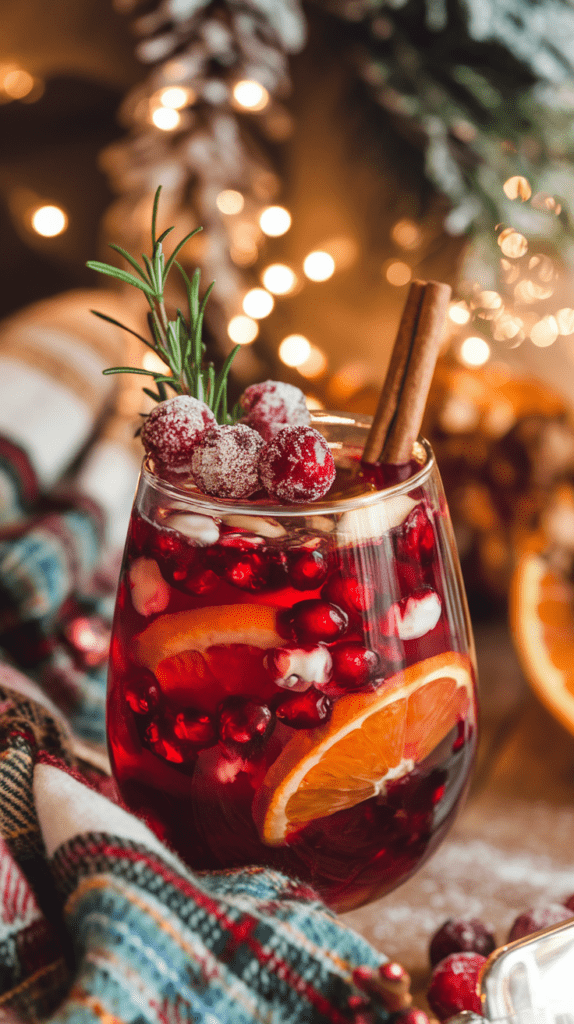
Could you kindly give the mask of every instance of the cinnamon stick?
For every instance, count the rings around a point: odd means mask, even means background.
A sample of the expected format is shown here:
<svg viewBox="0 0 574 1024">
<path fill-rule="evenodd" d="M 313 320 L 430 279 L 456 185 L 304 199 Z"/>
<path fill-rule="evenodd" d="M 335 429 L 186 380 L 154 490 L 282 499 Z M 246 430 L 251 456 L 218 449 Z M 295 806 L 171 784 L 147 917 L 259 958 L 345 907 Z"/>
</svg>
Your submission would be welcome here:
<svg viewBox="0 0 574 1024">
<path fill-rule="evenodd" d="M 398 465 L 406 463 L 411 459 L 413 446 L 419 434 L 434 370 L 440 347 L 443 325 L 451 293 L 450 287 L 444 283 L 414 281 L 411 286 L 401 321 L 379 403 L 363 454 L 363 461 L 390 463 Z"/>
</svg>

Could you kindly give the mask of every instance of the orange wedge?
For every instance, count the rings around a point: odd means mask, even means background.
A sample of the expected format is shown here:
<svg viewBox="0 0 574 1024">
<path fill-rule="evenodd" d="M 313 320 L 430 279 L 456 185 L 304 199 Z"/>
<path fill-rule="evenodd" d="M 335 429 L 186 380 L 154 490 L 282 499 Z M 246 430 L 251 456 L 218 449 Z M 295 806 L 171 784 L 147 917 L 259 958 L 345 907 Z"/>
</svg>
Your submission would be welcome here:
<svg viewBox="0 0 574 1024">
<path fill-rule="evenodd" d="M 515 646 L 525 675 L 538 697 L 549 711 L 574 735 L 574 586 L 550 569 L 542 556 L 535 552 L 527 552 L 522 555 L 514 572 L 510 592 L 510 622 Z"/>
<path fill-rule="evenodd" d="M 473 676 L 469 658 L 450 651 L 418 663 L 390 678 L 379 691 L 369 694 L 351 694 L 337 700 L 329 723 L 315 729 L 298 732 L 286 745 L 267 773 L 253 803 L 253 815 L 263 841 L 270 846 L 283 845 L 291 831 L 313 820 L 350 807 L 384 792 L 387 783 L 411 771 L 415 763 L 422 761 L 472 707 Z"/>
<path fill-rule="evenodd" d="M 283 641 L 277 630 L 277 610 L 269 606 L 252 604 L 234 604 L 213 606 L 167 614 L 158 617 L 140 634 L 134 639 L 133 653 L 136 660 L 154 672 L 160 662 L 186 651 L 197 651 L 201 653 L 214 646 L 241 644 L 263 649 L 280 645 Z"/>
</svg>

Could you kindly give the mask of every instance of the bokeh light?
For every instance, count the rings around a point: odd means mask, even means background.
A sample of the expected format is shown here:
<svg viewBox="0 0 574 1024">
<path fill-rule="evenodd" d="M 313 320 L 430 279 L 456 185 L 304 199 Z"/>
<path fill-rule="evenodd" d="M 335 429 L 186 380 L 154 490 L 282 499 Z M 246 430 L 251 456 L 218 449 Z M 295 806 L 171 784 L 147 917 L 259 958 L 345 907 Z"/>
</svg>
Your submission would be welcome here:
<svg viewBox="0 0 574 1024">
<path fill-rule="evenodd" d="M 291 214 L 284 207 L 278 206 L 269 206 L 261 212 L 259 219 L 259 224 L 262 231 L 269 237 L 280 237 L 288 231 L 292 222 Z"/>
<path fill-rule="evenodd" d="M 519 198 L 523 201 L 527 201 L 531 197 L 532 191 L 530 184 L 524 176 L 512 176 L 504 183 L 503 188 L 505 195 L 510 199 L 514 200 Z"/>
<path fill-rule="evenodd" d="M 262 319 L 268 316 L 272 311 L 274 307 L 274 300 L 271 294 L 266 290 L 262 288 L 253 288 L 245 294 L 243 301 L 243 309 L 246 315 L 255 319 Z"/>
<path fill-rule="evenodd" d="M 282 264 L 270 264 L 263 272 L 262 277 L 262 281 L 268 291 L 276 295 L 286 295 L 293 291 L 297 283 L 297 279 L 296 275 L 292 269 L 286 265 Z"/>
<path fill-rule="evenodd" d="M 259 327 L 256 321 L 250 317 L 245 315 L 236 315 L 230 321 L 227 329 L 229 338 L 236 344 L 241 345 L 247 345 L 253 342 L 256 338 L 259 332 Z"/>
<path fill-rule="evenodd" d="M 162 106 L 177 110 L 181 109 L 187 105 L 191 99 L 190 91 L 184 87 L 178 86 L 169 86 L 160 91 L 159 100 Z"/>
<path fill-rule="evenodd" d="M 153 123 L 159 130 L 168 132 L 175 130 L 179 125 L 181 121 L 181 116 L 177 110 L 169 107 L 161 106 L 152 111 L 151 118 Z"/>
<path fill-rule="evenodd" d="M 328 362 L 325 352 L 316 345 L 311 344 L 308 357 L 301 363 L 297 364 L 297 368 L 300 374 L 309 379 L 315 379 L 323 375 L 327 368 Z"/>
<path fill-rule="evenodd" d="M 305 363 L 311 355 L 312 349 L 311 345 L 308 339 L 302 335 L 298 334 L 292 334 L 283 339 L 279 346 L 278 353 L 281 360 L 284 364 L 290 367 L 298 367 Z"/>
<path fill-rule="evenodd" d="M 68 218 L 64 210 L 57 206 L 48 204 L 39 207 L 32 213 L 31 222 L 34 231 L 38 234 L 44 237 L 54 237 L 64 232 L 68 225 Z"/>
<path fill-rule="evenodd" d="M 469 336 L 463 342 L 460 348 L 460 358 L 463 363 L 470 367 L 476 367 L 484 365 L 489 359 L 491 351 L 489 344 L 485 339 L 479 336 Z"/>
<path fill-rule="evenodd" d="M 241 212 L 244 206 L 244 197 L 239 191 L 231 189 L 221 191 L 216 198 L 216 205 L 220 212 L 227 215 L 235 215 Z"/>
<path fill-rule="evenodd" d="M 264 109 L 269 103 L 269 94 L 266 88 L 257 82 L 252 80 L 241 80 L 234 85 L 233 92 L 233 96 L 237 104 L 241 107 L 252 112 L 258 112 Z"/>
<path fill-rule="evenodd" d="M 421 245 L 422 239 L 422 232 L 420 226 L 414 221 L 407 218 L 403 218 L 395 223 L 391 230 L 391 238 L 399 247 L 410 251 L 416 249 Z"/>
<path fill-rule="evenodd" d="M 322 251 L 314 251 L 307 255 L 303 263 L 304 272 L 307 278 L 315 282 L 320 282 L 328 280 L 333 274 L 335 270 L 335 262 L 333 258 L 329 253 Z"/>
<path fill-rule="evenodd" d="M 463 325 L 469 322 L 471 314 L 465 302 L 455 302 L 449 307 L 448 314 L 450 320 L 454 323 L 459 325 Z"/>
<path fill-rule="evenodd" d="M 22 99 L 29 95 L 33 90 L 35 85 L 35 80 L 33 76 L 22 68 L 16 67 L 12 67 L 3 75 L 1 84 L 4 92 L 10 99 Z"/>
<path fill-rule="evenodd" d="M 385 267 L 385 276 L 389 284 L 396 287 L 400 287 L 406 285 L 411 279 L 412 275 L 412 271 L 409 265 L 402 261 L 392 261 Z"/>
<path fill-rule="evenodd" d="M 559 334 L 558 324 L 556 318 L 552 315 L 547 315 L 534 324 L 530 331 L 530 337 L 533 344 L 537 347 L 548 347 L 555 342 Z"/>
</svg>

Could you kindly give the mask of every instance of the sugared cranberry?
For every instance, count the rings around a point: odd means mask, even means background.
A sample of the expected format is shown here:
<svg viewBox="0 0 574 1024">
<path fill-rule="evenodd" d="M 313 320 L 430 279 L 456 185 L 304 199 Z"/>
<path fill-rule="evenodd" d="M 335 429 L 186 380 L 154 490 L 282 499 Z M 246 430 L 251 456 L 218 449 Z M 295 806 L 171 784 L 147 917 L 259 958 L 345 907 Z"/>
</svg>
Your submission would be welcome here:
<svg viewBox="0 0 574 1024">
<path fill-rule="evenodd" d="M 417 505 L 409 514 L 403 524 L 396 543 L 398 557 L 412 561 L 427 564 L 432 560 L 435 548 L 435 537 L 432 524 L 425 510 L 421 505 Z"/>
<path fill-rule="evenodd" d="M 296 603 L 292 608 L 288 618 L 291 629 L 300 643 L 332 642 L 340 638 L 348 627 L 348 616 L 340 607 L 318 598 L 313 598 Z"/>
<path fill-rule="evenodd" d="M 429 587 L 423 587 L 408 596 L 401 599 L 390 606 L 380 625 L 381 631 L 385 636 L 395 636 L 404 641 L 420 638 L 436 626 L 441 616 L 442 604 L 439 595 Z"/>
<path fill-rule="evenodd" d="M 332 703 L 329 697 L 312 688 L 305 692 L 294 694 L 283 699 L 274 709 L 278 719 L 293 728 L 298 729 L 306 729 L 313 728 L 329 719 L 332 708 Z"/>
<path fill-rule="evenodd" d="M 193 709 L 185 709 L 175 715 L 173 723 L 173 733 L 179 739 L 191 744 L 199 749 L 210 746 L 216 742 L 216 732 L 210 716 L 203 712 Z"/>
<path fill-rule="evenodd" d="M 297 692 L 303 692 L 313 685 L 320 686 L 326 684 L 331 677 L 332 671 L 332 658 L 328 648 L 320 644 L 299 646 L 291 644 L 269 650 L 265 658 L 265 664 L 272 680 L 276 685 Z"/>
<path fill-rule="evenodd" d="M 327 443 L 319 432 L 309 426 L 287 426 L 280 429 L 271 441 L 266 443 L 261 453 L 259 464 L 261 482 L 272 498 L 289 503 L 302 503 L 318 500 L 328 492 L 335 478 L 335 463 Z"/>
<path fill-rule="evenodd" d="M 561 923 L 573 917 L 573 911 L 561 904 L 551 903 L 534 907 L 519 915 L 514 921 L 510 929 L 507 941 L 511 942 L 537 932 L 548 927 Z"/>
<path fill-rule="evenodd" d="M 219 737 L 224 745 L 228 744 L 238 748 L 243 748 L 264 742 L 270 734 L 274 725 L 274 715 L 269 707 L 256 701 L 237 696 L 227 698 L 220 707 L 218 729 Z"/>
<path fill-rule="evenodd" d="M 303 548 L 295 550 L 289 553 L 288 566 L 289 581 L 293 587 L 299 590 L 314 590 L 321 586 L 325 581 L 328 571 L 328 565 L 326 557 L 319 549 L 309 550 Z"/>
<path fill-rule="evenodd" d="M 331 646 L 330 651 L 333 663 L 333 681 L 341 685 L 346 689 L 358 689 L 370 683 L 375 677 L 381 666 L 381 661 L 377 652 L 366 647 L 357 641 L 342 641 Z"/>
<path fill-rule="evenodd" d="M 285 425 L 310 425 L 310 415 L 303 392 L 299 388 L 284 382 L 269 380 L 249 386 L 240 397 L 239 403 L 245 412 L 242 421 L 257 431 L 265 440 L 269 440 Z"/>
<path fill-rule="evenodd" d="M 258 462 L 264 443 L 258 433 L 245 424 L 217 426 L 208 431 L 194 449 L 191 461 L 191 471 L 196 484 L 204 493 L 224 498 L 242 498 L 247 497 L 260 489 Z"/>
<path fill-rule="evenodd" d="M 205 403 L 189 395 L 178 395 L 155 406 L 145 421 L 141 433 L 141 437 L 146 453 L 152 456 L 159 467 L 177 471 L 189 471 L 193 450 L 208 429 L 216 425 L 216 420 L 213 413 Z"/>
<path fill-rule="evenodd" d="M 373 606 L 375 596 L 373 588 L 353 578 L 345 576 L 338 570 L 330 575 L 321 592 L 321 596 L 326 600 L 333 603 L 352 616 L 369 610 Z"/>
<path fill-rule="evenodd" d="M 147 670 L 143 669 L 140 676 L 135 680 L 129 682 L 126 687 L 125 694 L 126 700 L 133 712 L 139 715 L 146 715 L 155 711 L 160 706 L 161 700 L 161 691 L 155 676 Z"/>
<path fill-rule="evenodd" d="M 463 1010 L 481 1013 L 481 1001 L 477 989 L 479 972 L 486 961 L 486 957 L 474 952 L 459 952 L 450 954 L 435 967 L 427 994 L 428 1003 L 441 1022 L 445 1021 L 451 1016 Z"/>
<path fill-rule="evenodd" d="M 466 919 L 449 919 L 435 932 L 430 941 L 429 952 L 431 966 L 434 967 L 447 956 L 456 952 L 475 952 L 487 957 L 492 953 L 496 945 L 494 936 L 478 918 L 468 918 Z"/>
</svg>

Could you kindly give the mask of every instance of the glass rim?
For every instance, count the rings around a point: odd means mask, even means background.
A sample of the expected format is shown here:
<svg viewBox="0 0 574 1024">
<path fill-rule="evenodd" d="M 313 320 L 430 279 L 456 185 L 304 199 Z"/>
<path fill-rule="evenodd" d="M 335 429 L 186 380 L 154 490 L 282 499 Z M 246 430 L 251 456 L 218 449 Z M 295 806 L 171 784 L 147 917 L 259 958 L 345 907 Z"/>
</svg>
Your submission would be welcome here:
<svg viewBox="0 0 574 1024">
<path fill-rule="evenodd" d="M 349 497 L 333 498 L 328 497 L 311 502 L 279 505 L 271 500 L 254 502 L 246 499 L 220 498 L 204 494 L 197 490 L 192 490 L 161 478 L 150 468 L 146 459 L 142 462 L 141 475 L 145 481 L 170 499 L 201 507 L 202 511 L 216 518 L 228 515 L 257 515 L 267 518 L 299 518 L 356 510 L 409 492 L 424 483 L 435 468 L 436 460 L 429 442 L 422 436 L 416 440 L 425 452 L 425 460 L 419 470 L 405 480 L 381 489 L 367 492 Z M 354 425 L 368 429 L 373 419 L 368 415 L 326 410 L 311 410 L 311 423 L 326 423 Z"/>
</svg>

